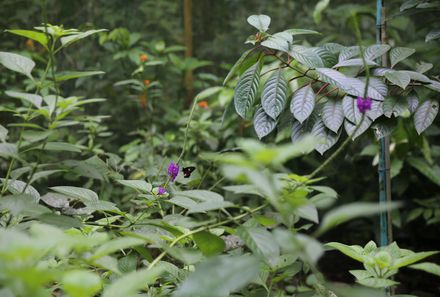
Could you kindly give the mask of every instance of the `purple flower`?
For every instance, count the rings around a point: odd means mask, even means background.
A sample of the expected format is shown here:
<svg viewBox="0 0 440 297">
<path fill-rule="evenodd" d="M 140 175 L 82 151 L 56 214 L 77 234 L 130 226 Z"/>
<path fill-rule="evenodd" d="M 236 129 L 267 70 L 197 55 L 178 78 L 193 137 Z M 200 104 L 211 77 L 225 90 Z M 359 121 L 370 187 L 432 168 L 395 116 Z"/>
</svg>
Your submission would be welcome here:
<svg viewBox="0 0 440 297">
<path fill-rule="evenodd" d="M 164 187 L 160 186 L 158 189 L 157 195 L 158 194 L 159 195 L 163 195 L 167 193 L 166 189 Z"/>
<path fill-rule="evenodd" d="M 173 162 L 171 162 L 168 167 L 168 174 L 170 177 L 171 181 L 174 181 L 176 178 L 179 172 L 179 166 Z"/>
<path fill-rule="evenodd" d="M 371 110 L 372 101 L 370 97 L 366 97 L 365 99 L 359 96 L 357 98 L 357 106 L 359 110 L 361 113 L 365 113 L 367 110 Z"/>
</svg>

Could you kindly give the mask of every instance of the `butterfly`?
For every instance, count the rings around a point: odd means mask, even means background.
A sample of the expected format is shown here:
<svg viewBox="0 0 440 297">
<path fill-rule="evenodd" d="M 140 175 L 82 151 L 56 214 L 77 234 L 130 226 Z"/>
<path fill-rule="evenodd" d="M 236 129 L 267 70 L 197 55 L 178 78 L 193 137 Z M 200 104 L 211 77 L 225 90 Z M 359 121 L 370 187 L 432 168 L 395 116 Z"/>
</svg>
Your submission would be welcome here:
<svg viewBox="0 0 440 297">
<path fill-rule="evenodd" d="M 190 167 L 183 167 L 182 170 L 184 177 L 184 178 L 188 178 L 190 177 L 192 172 L 197 168 L 193 166 L 188 166 Z"/>
</svg>

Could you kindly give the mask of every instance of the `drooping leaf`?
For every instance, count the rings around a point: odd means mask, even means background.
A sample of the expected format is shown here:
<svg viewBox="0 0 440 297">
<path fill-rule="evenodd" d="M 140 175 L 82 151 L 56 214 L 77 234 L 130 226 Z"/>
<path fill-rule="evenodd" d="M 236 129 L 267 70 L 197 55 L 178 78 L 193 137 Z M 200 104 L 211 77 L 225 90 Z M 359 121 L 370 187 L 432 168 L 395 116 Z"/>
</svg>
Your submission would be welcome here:
<svg viewBox="0 0 440 297">
<path fill-rule="evenodd" d="M 253 121 L 255 132 L 256 132 L 259 139 L 261 139 L 272 132 L 275 128 L 277 123 L 277 121 L 273 119 L 268 115 L 266 113 L 262 107 L 260 107 L 256 112 L 254 117 L 254 121 Z"/>
<path fill-rule="evenodd" d="M 177 289 L 172 297 L 187 297 L 198 296 L 202 297 L 225 296 L 229 296 L 231 292 L 238 290 L 253 280 L 259 274 L 259 261 L 255 258 L 247 255 L 233 256 L 224 255 L 211 258 L 203 262 L 195 268 L 195 272 L 191 273 Z M 105 297 L 114 297 L 112 296 L 102 296 Z M 118 295 L 122 297 L 127 295 Z"/>
<path fill-rule="evenodd" d="M 333 132 L 337 133 L 340 127 L 342 126 L 344 118 L 344 115 L 341 101 L 339 100 L 334 100 L 330 99 L 325 103 L 324 103 L 322 111 L 322 119 L 326 127 L 333 131 Z"/>
<path fill-rule="evenodd" d="M 49 209 L 43 206 L 38 204 L 35 200 L 35 198 L 27 194 L 17 194 L 15 195 L 7 196 L 0 198 L 0 209 L 4 210 L 8 210 L 12 215 L 16 216 L 20 215 L 21 216 L 37 217 L 45 213 L 49 213 L 50 211 Z"/>
<path fill-rule="evenodd" d="M 252 15 L 248 17 L 247 22 L 261 32 L 265 32 L 268 30 L 271 20 L 271 19 L 269 16 L 265 15 Z"/>
<path fill-rule="evenodd" d="M 409 75 L 403 72 L 399 71 L 391 71 L 385 73 L 385 77 L 392 83 L 404 89 L 407 87 L 410 82 L 411 79 Z"/>
<path fill-rule="evenodd" d="M 265 84 L 263 89 L 261 101 L 262 101 L 262 106 L 267 115 L 268 115 L 275 120 L 283 110 L 285 106 L 287 100 L 288 84 L 286 79 L 282 70 L 278 70 L 272 74 Z"/>
<path fill-rule="evenodd" d="M 97 194 L 93 191 L 85 188 L 69 186 L 55 186 L 57 187 L 52 187 L 50 188 L 54 191 L 62 194 L 79 200 L 85 202 L 89 202 L 98 201 L 99 199 Z"/>
<path fill-rule="evenodd" d="M 433 122 L 438 113 L 439 109 L 439 104 L 437 101 L 431 100 L 427 100 L 418 106 L 414 114 L 414 122 L 416 130 L 417 131 L 419 135 L 420 134 L 430 126 Z"/>
<path fill-rule="evenodd" d="M 342 106 L 343 112 L 345 116 L 348 120 L 354 124 L 359 124 L 362 118 L 362 114 L 359 110 L 357 106 L 356 99 L 353 98 L 349 96 L 344 96 L 343 100 L 342 101 Z"/>
<path fill-rule="evenodd" d="M 277 263 L 278 258 L 280 254 L 280 250 L 278 245 L 276 244 L 272 234 L 264 228 L 248 227 L 242 226 L 237 230 L 237 234 L 252 251 L 256 255 L 264 260 L 268 265 L 273 266 Z"/>
<path fill-rule="evenodd" d="M 416 52 L 416 50 L 411 48 L 400 47 L 396 47 L 391 50 L 390 53 L 391 68 L 393 68 L 396 64 L 410 56 Z"/>
<path fill-rule="evenodd" d="M 355 139 L 364 133 L 370 126 L 372 122 L 370 118 L 368 117 L 364 117 L 363 121 L 361 122 L 360 126 L 356 131 L 356 133 L 352 136 L 353 140 Z M 357 125 L 360 123 L 354 124 L 347 120 L 345 120 L 344 123 L 344 127 L 347 133 L 347 135 L 351 135 L 353 134 L 355 130 Z"/>
<path fill-rule="evenodd" d="M 225 242 L 219 237 L 207 231 L 201 231 L 194 234 L 193 238 L 195 242 L 205 256 L 211 256 L 219 254 L 224 251 L 225 247 Z"/>
<path fill-rule="evenodd" d="M 232 77 L 240 71 L 245 65 L 246 64 L 245 61 L 249 60 L 253 57 L 255 58 L 258 56 L 256 55 L 252 55 L 252 54 L 254 51 L 254 49 L 250 49 L 246 51 L 245 51 L 236 62 L 232 67 L 224 80 L 223 85 L 225 85 L 230 81 Z"/>
<path fill-rule="evenodd" d="M 38 191 L 33 187 L 31 185 L 27 185 L 27 183 L 19 180 L 14 180 L 8 179 L 7 182 L 5 178 L 0 178 L 0 180 L 3 185 L 6 181 L 7 183 L 7 189 L 13 194 L 23 194 L 21 193 L 27 194 L 33 197 L 37 203 L 38 203 L 40 199 L 40 195 Z"/>
<path fill-rule="evenodd" d="M 326 128 L 322 120 L 317 120 L 319 121 L 316 121 L 312 129 L 312 130 L 311 134 L 316 137 L 318 142 L 315 148 L 321 155 L 333 146 L 334 146 L 339 138 L 340 134 L 336 133 L 333 132 Z"/>
<path fill-rule="evenodd" d="M 16 144 L 8 143 L 0 143 L 0 157 L 10 158 L 11 157 L 17 156 L 17 152 L 18 152 Z"/>
<path fill-rule="evenodd" d="M 244 119 L 251 108 L 255 100 L 259 85 L 260 75 L 260 68 L 259 63 L 257 63 L 248 69 L 241 75 L 234 92 L 234 102 L 235 108 L 238 114 Z"/>
<path fill-rule="evenodd" d="M 434 263 L 424 262 L 422 263 L 414 264 L 409 266 L 410 268 L 424 271 L 435 275 L 440 277 L 440 265 Z"/>
<path fill-rule="evenodd" d="M 35 62 L 29 58 L 17 54 L 6 52 L 0 52 L 0 64 L 1 64 L 5 67 L 11 70 L 25 75 L 31 79 L 33 79 L 33 78 L 31 74 L 32 71 L 35 66 Z"/>
<path fill-rule="evenodd" d="M 38 108 L 41 108 L 41 106 L 43 99 L 41 96 L 35 94 L 25 93 L 13 91 L 6 91 L 5 94 L 13 98 L 21 99 L 26 101 L 32 104 Z"/>
<path fill-rule="evenodd" d="M 291 102 L 290 109 L 295 118 L 302 124 L 312 113 L 315 106 L 315 93 L 310 85 L 307 85 L 294 92 Z"/>
</svg>

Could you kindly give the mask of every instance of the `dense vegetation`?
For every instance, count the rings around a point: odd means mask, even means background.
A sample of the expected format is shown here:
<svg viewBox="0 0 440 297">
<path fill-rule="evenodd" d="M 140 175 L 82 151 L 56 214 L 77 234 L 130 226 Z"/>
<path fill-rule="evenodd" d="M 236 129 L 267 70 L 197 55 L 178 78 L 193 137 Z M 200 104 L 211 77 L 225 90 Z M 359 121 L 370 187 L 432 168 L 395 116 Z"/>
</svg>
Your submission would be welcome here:
<svg viewBox="0 0 440 297">
<path fill-rule="evenodd" d="M 439 235 L 440 213 L 440 153 L 438 116 L 440 84 L 439 1 L 386 1 L 381 32 L 376 29 L 376 1 L 257 1 L 253 0 L 179 1 L 162 0 L 108 1 L 3 0 L 1 9 L 0 74 L 0 297 L 235 296 L 413 296 L 428 297 L 440 295 Z M 390 152 L 391 201 L 378 203 L 386 191 L 379 185 L 384 143 Z M 383 225 L 389 224 L 385 243 Z"/>
</svg>

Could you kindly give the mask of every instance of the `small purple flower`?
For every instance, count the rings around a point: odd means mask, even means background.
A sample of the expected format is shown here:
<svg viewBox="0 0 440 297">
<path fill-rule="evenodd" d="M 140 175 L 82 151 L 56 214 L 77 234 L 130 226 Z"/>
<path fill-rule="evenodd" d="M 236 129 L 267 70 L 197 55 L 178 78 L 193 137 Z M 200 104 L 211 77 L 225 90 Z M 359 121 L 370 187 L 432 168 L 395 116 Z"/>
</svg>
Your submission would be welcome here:
<svg viewBox="0 0 440 297">
<path fill-rule="evenodd" d="M 365 113 L 367 110 L 371 110 L 372 101 L 370 97 L 366 97 L 365 99 L 359 96 L 357 98 L 357 106 L 359 110 L 361 113 Z"/>
<path fill-rule="evenodd" d="M 179 166 L 173 162 L 171 162 L 168 167 L 168 175 L 170 176 L 172 183 L 175 180 L 179 172 Z"/>
<path fill-rule="evenodd" d="M 159 195 L 163 195 L 167 193 L 166 189 L 164 187 L 160 186 L 159 188 L 158 186 L 158 190 L 157 194 Z"/>
</svg>

